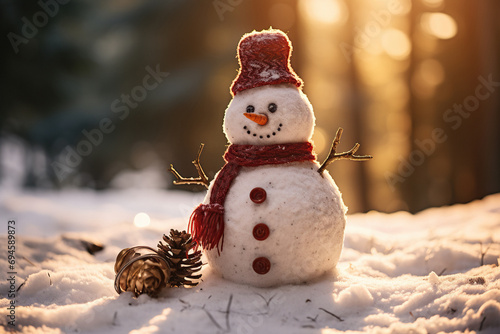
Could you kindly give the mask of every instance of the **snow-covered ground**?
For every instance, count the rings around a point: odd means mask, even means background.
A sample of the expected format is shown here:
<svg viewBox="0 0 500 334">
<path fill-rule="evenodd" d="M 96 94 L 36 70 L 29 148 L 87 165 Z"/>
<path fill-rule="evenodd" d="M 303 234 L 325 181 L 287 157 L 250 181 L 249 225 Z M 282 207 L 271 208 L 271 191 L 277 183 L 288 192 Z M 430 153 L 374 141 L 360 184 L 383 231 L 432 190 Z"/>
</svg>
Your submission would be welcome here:
<svg viewBox="0 0 500 334">
<path fill-rule="evenodd" d="M 135 299 L 128 293 L 118 295 L 113 288 L 114 275 L 113 266 L 116 255 L 122 248 L 138 245 L 154 246 L 171 228 L 185 229 L 188 215 L 203 197 L 199 194 L 150 190 L 128 190 L 97 192 L 80 190 L 57 192 L 29 192 L 0 189 L 0 217 L 2 221 L 0 235 L 0 293 L 0 323 L 8 331 L 9 281 L 7 257 L 7 220 L 15 220 L 16 232 L 15 318 L 16 328 L 23 333 L 275 333 L 335 333 L 339 332 L 410 333 L 468 332 L 500 333 L 500 270 L 498 265 L 500 251 L 500 193 L 465 205 L 430 209 L 415 215 L 402 212 L 391 214 L 371 213 L 350 215 L 347 224 L 344 249 L 337 272 L 309 284 L 265 289 L 235 284 L 219 278 L 205 265 L 202 271 L 203 280 L 197 287 L 166 290 L 158 300 L 143 296 Z M 102 243 L 106 248 L 94 256 L 84 249 L 80 240 Z M 143 211 L 151 218 L 149 225 L 141 227 L 134 225 L 134 216 Z"/>
</svg>

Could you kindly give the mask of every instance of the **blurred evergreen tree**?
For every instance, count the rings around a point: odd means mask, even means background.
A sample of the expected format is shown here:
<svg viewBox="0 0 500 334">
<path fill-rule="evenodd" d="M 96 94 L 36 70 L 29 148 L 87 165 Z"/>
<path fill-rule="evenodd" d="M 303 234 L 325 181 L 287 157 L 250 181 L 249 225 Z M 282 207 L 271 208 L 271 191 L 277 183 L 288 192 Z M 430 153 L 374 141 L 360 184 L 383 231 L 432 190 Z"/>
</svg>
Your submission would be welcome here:
<svg viewBox="0 0 500 334">
<path fill-rule="evenodd" d="M 145 153 L 156 152 L 165 167 L 170 161 L 190 169 L 190 162 L 200 142 L 210 142 L 203 157 L 207 170 L 213 173 L 221 167 L 225 141 L 221 128 L 223 112 L 230 99 L 229 86 L 236 73 L 235 47 L 241 35 L 251 30 L 268 28 L 271 24 L 265 15 L 260 14 L 270 6 L 264 1 L 232 3 L 222 11 L 211 1 L 152 0 L 144 1 L 69 1 L 43 0 L 39 2 L 24 0 L 5 0 L 0 3 L 2 10 L 1 31 L 6 38 L 1 52 L 3 111 L 0 117 L 0 133 L 3 138 L 13 135 L 23 139 L 29 147 L 23 167 L 26 171 L 25 186 L 56 186 L 73 185 L 106 188 L 116 173 L 127 168 L 143 168 L 152 156 Z M 68 169 L 54 168 L 54 162 L 63 165 L 71 150 L 76 152 L 81 142 L 89 139 L 83 134 L 98 129 L 103 118 L 111 119 L 113 130 L 91 148 L 91 152 Z M 147 92 L 147 97 L 137 103 L 132 102 L 127 114 L 115 113 L 117 106 L 124 106 L 124 98 L 140 86 L 148 72 L 148 68 L 170 73 L 155 89 Z M 47 156 L 45 166 L 36 165 L 32 157 L 34 150 L 42 150 Z M 26 20 L 38 31 L 24 40 Z M 48 177 L 40 179 L 40 167 Z M 166 179 L 170 177 L 165 168 Z"/>
</svg>

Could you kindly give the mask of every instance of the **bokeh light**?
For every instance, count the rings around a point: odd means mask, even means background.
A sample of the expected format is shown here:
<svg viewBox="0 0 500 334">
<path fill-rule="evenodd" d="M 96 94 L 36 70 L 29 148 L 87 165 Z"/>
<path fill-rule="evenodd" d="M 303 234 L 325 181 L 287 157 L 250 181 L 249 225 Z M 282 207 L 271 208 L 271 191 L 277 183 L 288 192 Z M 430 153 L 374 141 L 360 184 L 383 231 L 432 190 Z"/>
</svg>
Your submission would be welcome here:
<svg viewBox="0 0 500 334">
<path fill-rule="evenodd" d="M 431 35 L 441 39 L 449 39 L 453 37 L 457 34 L 457 25 L 455 20 L 449 15 L 442 13 L 424 13 L 421 17 L 421 25 L 422 29 Z"/>
<path fill-rule="evenodd" d="M 398 60 L 405 59 L 410 54 L 411 48 L 411 43 L 409 39 L 405 33 L 400 30 L 391 28 L 383 32 L 382 37 L 382 46 L 384 50 L 387 54 L 393 58 Z"/>
<path fill-rule="evenodd" d="M 311 20 L 314 20 L 320 23 L 330 24 L 339 23 L 343 23 L 347 20 L 348 12 L 344 2 L 340 2 L 337 0 L 305 0 L 301 1 L 301 5 L 305 12 Z"/>
<path fill-rule="evenodd" d="M 134 225 L 137 227 L 142 228 L 147 226 L 150 225 L 150 219 L 149 215 L 143 212 L 136 214 L 134 218 Z"/>
</svg>

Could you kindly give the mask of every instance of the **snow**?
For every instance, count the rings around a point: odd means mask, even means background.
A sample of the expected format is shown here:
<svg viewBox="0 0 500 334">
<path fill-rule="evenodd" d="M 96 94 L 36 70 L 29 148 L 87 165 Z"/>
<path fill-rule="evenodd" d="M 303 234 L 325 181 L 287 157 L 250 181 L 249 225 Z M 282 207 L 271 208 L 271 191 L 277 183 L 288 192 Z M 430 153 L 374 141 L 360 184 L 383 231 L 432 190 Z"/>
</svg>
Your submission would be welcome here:
<svg viewBox="0 0 500 334">
<path fill-rule="evenodd" d="M 348 215 L 344 248 L 337 270 L 308 284 L 283 286 L 274 288 L 257 288 L 226 281 L 214 274 L 206 264 L 202 270 L 203 280 L 197 287 L 165 290 L 157 300 L 143 295 L 136 299 L 129 293 L 117 294 L 113 287 L 115 257 L 122 248 L 138 245 L 154 246 L 170 228 L 184 229 L 191 211 L 203 198 L 203 194 L 143 189 L 96 192 L 89 190 L 65 190 L 60 192 L 7 190 L 0 188 L 0 215 L 3 221 L 16 219 L 16 288 L 22 285 L 16 295 L 16 327 L 22 333 L 340 333 L 456 333 L 463 332 L 498 333 L 500 329 L 500 271 L 498 264 L 500 253 L 500 193 L 475 202 L 427 210 L 415 215 L 403 212 L 388 214 L 376 212 Z M 8 331 L 7 316 L 9 311 L 6 240 L 7 228 L 5 223 L 1 233 L 0 322 Z M 85 249 L 82 240 L 104 244 L 104 250 L 91 256 Z M 150 224 L 139 228 L 132 223 L 138 212 L 148 213 Z"/>
</svg>

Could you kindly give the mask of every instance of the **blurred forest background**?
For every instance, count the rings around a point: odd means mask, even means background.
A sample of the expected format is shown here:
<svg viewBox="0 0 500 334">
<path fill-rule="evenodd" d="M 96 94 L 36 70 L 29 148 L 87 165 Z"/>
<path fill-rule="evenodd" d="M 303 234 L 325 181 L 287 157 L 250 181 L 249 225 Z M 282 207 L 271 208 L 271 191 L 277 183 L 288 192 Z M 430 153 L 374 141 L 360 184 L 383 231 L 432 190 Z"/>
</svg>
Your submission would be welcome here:
<svg viewBox="0 0 500 334">
<path fill-rule="evenodd" d="M 1 0 L 1 26 L 3 38 L 1 53 L 0 180 L 2 187 L 58 188 L 79 187 L 99 189 L 154 187 L 173 188 L 168 167 L 171 162 L 185 176 L 197 176 L 191 163 L 202 141 L 206 145 L 201 160 L 206 173 L 212 178 L 222 165 L 226 142 L 221 126 L 225 108 L 230 101 L 229 87 L 237 72 L 236 46 L 243 33 L 273 27 L 286 31 L 294 45 L 292 66 L 305 81 L 304 92 L 309 96 L 317 118 L 314 139 L 320 160 L 324 159 L 338 127 L 345 128 L 340 149 L 349 150 L 355 142 L 361 143 L 360 154 L 372 154 L 375 158 L 369 162 L 337 162 L 328 168 L 340 188 L 351 212 L 408 210 L 415 212 L 430 207 L 470 201 L 500 190 L 500 19 L 500 1 L 494 0 L 207 0 L 203 1 L 171 0 Z"/>
</svg>

